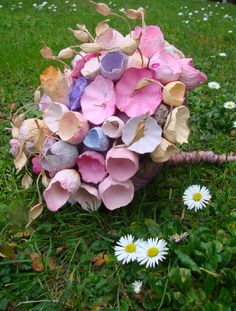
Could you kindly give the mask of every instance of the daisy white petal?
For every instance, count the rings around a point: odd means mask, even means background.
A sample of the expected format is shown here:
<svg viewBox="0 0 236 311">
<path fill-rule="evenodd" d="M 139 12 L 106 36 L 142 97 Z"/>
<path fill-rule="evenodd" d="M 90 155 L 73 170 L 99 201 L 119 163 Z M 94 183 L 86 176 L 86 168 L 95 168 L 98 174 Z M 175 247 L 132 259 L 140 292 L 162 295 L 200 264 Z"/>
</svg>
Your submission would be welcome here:
<svg viewBox="0 0 236 311">
<path fill-rule="evenodd" d="M 132 286 L 134 293 L 139 294 L 141 291 L 142 285 L 142 281 L 134 281 L 132 284 Z"/>
<path fill-rule="evenodd" d="M 229 109 L 234 109 L 236 107 L 236 103 L 232 101 L 228 101 L 224 103 L 224 108 Z"/>
<path fill-rule="evenodd" d="M 208 204 L 211 198 L 211 195 L 209 191 L 205 186 L 201 187 L 200 185 L 191 185 L 193 186 L 189 186 L 185 191 L 183 195 L 183 201 L 185 205 L 186 205 L 189 210 L 194 209 L 196 213 L 196 211 L 203 208 L 204 207 Z"/>
<path fill-rule="evenodd" d="M 161 239 L 159 241 L 156 237 L 156 239 L 149 239 L 140 244 L 137 250 L 137 260 L 141 265 L 146 264 L 146 267 L 154 267 L 159 264 L 158 263 L 164 259 L 165 259 L 165 254 L 166 256 L 168 250 L 166 241 L 165 241 Z"/>
<path fill-rule="evenodd" d="M 140 240 L 136 241 L 135 241 L 133 236 L 131 235 L 126 235 L 128 236 L 121 237 L 117 244 L 114 248 L 115 252 L 115 256 L 116 256 L 118 261 L 120 261 L 124 264 L 128 263 L 131 261 L 135 261 L 137 256 L 136 253 L 137 248 L 140 243 L 141 243 Z"/>
<path fill-rule="evenodd" d="M 220 84 L 217 82 L 213 81 L 208 83 L 208 87 L 211 89 L 219 89 L 220 88 Z"/>
</svg>

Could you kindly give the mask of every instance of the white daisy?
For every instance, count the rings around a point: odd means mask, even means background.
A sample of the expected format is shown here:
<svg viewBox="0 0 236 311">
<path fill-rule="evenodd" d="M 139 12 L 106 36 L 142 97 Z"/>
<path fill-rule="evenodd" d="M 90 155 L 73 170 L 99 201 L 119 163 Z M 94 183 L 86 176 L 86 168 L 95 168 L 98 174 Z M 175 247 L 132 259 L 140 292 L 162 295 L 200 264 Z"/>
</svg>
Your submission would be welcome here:
<svg viewBox="0 0 236 311">
<path fill-rule="evenodd" d="M 231 30 L 229 30 L 228 33 L 233 33 L 233 31 Z"/>
<path fill-rule="evenodd" d="M 224 108 L 229 109 L 234 109 L 236 106 L 235 102 L 231 101 L 228 101 L 224 103 Z"/>
<path fill-rule="evenodd" d="M 139 294 L 141 291 L 142 285 L 142 281 L 134 281 L 132 284 L 132 286 L 134 293 Z"/>
<path fill-rule="evenodd" d="M 220 84 L 218 82 L 212 81 L 214 82 L 209 82 L 208 85 L 209 88 L 212 89 L 219 89 L 220 88 Z"/>
<path fill-rule="evenodd" d="M 183 200 L 188 209 L 194 209 L 196 213 L 196 211 L 203 208 L 204 207 L 208 204 L 211 198 L 211 196 L 209 190 L 204 186 L 203 185 L 202 189 L 200 185 L 191 185 L 193 186 L 189 186 L 185 191 L 183 195 Z"/>
<path fill-rule="evenodd" d="M 142 240 L 139 240 L 135 241 L 133 236 L 131 235 L 126 235 L 128 236 L 121 237 L 116 246 L 114 247 L 115 251 L 115 255 L 117 258 L 119 262 L 120 260 L 123 264 L 128 263 L 131 261 L 135 261 L 137 257 L 136 251 L 137 251 L 138 246 L 141 241 Z"/>
<path fill-rule="evenodd" d="M 218 55 L 222 57 L 226 57 L 228 55 L 226 53 L 222 52 L 221 51 Z"/>
<path fill-rule="evenodd" d="M 139 246 L 137 250 L 137 260 L 141 265 L 146 263 L 146 267 L 154 267 L 159 264 L 158 263 L 164 259 L 165 259 L 165 254 L 166 256 L 168 250 L 166 241 L 162 239 L 158 240 L 157 238 L 155 239 L 148 239 L 147 241 L 143 241 Z"/>
<path fill-rule="evenodd" d="M 236 128 L 236 121 L 233 121 L 233 128 Z"/>
</svg>

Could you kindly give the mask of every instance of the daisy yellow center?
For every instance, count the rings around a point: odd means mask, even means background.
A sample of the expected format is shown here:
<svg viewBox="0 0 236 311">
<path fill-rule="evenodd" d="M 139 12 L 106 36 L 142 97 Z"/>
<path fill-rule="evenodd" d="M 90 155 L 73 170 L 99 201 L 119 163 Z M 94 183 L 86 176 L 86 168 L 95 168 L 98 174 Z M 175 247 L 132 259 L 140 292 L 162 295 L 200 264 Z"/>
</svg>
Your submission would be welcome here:
<svg viewBox="0 0 236 311">
<path fill-rule="evenodd" d="M 149 248 L 147 252 L 147 255 L 150 257 L 154 257 L 158 255 L 159 251 L 157 247 L 151 247 L 153 248 Z"/>
<path fill-rule="evenodd" d="M 230 103 L 229 103 L 226 105 L 230 108 L 232 108 L 234 106 Z"/>
<path fill-rule="evenodd" d="M 193 196 L 193 200 L 196 201 L 200 201 L 202 198 L 202 194 L 200 193 L 195 193 Z"/>
<path fill-rule="evenodd" d="M 125 247 L 125 251 L 129 253 L 131 253 L 135 251 L 136 249 L 136 247 L 134 243 L 129 243 L 131 244 L 127 244 Z"/>
</svg>

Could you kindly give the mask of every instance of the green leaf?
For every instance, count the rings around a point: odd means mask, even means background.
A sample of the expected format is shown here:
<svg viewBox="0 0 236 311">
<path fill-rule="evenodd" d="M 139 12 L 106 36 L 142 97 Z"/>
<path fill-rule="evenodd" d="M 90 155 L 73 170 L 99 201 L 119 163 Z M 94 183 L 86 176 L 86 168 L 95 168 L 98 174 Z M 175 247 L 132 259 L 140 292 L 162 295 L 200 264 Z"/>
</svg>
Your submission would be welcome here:
<svg viewBox="0 0 236 311">
<path fill-rule="evenodd" d="M 179 289 L 184 290 L 189 288 L 191 281 L 191 270 L 184 268 L 172 268 L 170 271 L 169 275 L 171 283 L 172 283 L 178 287 Z"/>
<path fill-rule="evenodd" d="M 178 256 L 178 258 L 184 266 L 185 266 L 196 272 L 199 272 L 200 274 L 200 270 L 198 266 L 195 261 L 191 259 L 191 257 L 177 250 L 176 252 Z"/>
</svg>

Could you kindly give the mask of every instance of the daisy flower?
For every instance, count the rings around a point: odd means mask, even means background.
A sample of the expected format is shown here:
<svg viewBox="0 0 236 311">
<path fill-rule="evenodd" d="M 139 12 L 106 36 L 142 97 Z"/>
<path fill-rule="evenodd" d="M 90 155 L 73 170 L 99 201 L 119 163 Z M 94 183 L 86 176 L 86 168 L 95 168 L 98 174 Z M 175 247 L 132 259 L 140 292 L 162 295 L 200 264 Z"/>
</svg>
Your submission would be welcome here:
<svg viewBox="0 0 236 311">
<path fill-rule="evenodd" d="M 224 108 L 228 109 L 232 109 L 236 107 L 236 106 L 235 102 L 231 101 L 228 101 L 224 103 Z"/>
<path fill-rule="evenodd" d="M 211 198 L 210 192 L 209 191 L 205 186 L 201 187 L 200 185 L 191 185 L 193 186 L 189 186 L 185 191 L 183 195 L 183 200 L 188 209 L 194 209 L 196 213 L 196 211 L 203 208 L 204 207 L 208 204 Z"/>
<path fill-rule="evenodd" d="M 119 262 L 120 260 L 123 264 L 128 263 L 131 261 L 135 261 L 137 257 L 137 255 L 136 251 L 141 241 L 142 240 L 139 240 L 135 241 L 133 236 L 131 235 L 126 235 L 128 236 L 121 237 L 114 249 L 115 249 L 115 255 L 117 258 Z"/>
<path fill-rule="evenodd" d="M 223 52 L 219 52 L 219 54 L 218 55 L 222 57 L 226 57 L 227 55 L 227 54 Z"/>
<path fill-rule="evenodd" d="M 142 281 L 138 280 L 139 281 L 135 281 L 132 283 L 132 287 L 135 294 L 139 294 L 141 291 L 142 285 Z"/>
<path fill-rule="evenodd" d="M 157 238 L 155 239 L 149 239 L 146 241 L 141 242 L 137 250 L 137 260 L 141 265 L 146 264 L 146 268 L 150 267 L 154 267 L 159 264 L 158 263 L 164 259 L 165 259 L 165 254 L 166 256 L 168 250 L 166 241 L 162 239 L 158 240 Z"/>
<path fill-rule="evenodd" d="M 212 81 L 214 82 L 209 82 L 208 85 L 209 88 L 212 89 L 219 89 L 220 88 L 220 84 L 218 82 Z"/>
</svg>

